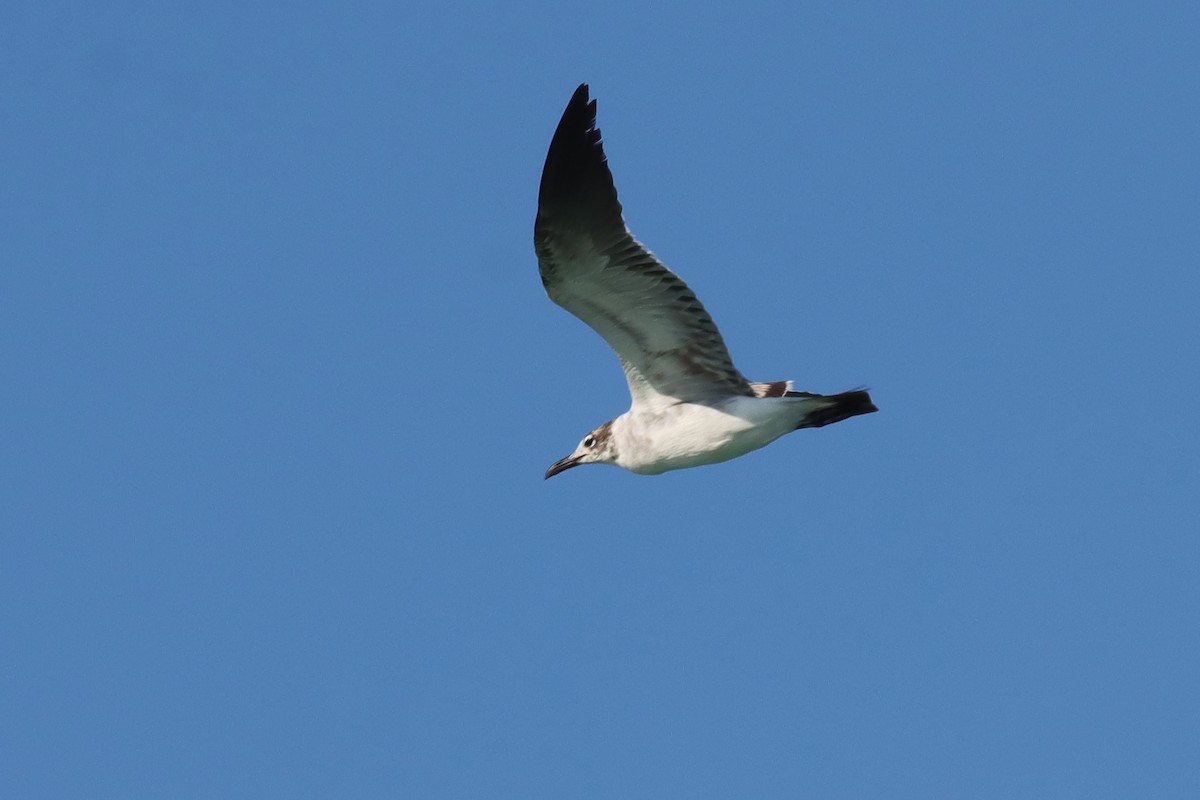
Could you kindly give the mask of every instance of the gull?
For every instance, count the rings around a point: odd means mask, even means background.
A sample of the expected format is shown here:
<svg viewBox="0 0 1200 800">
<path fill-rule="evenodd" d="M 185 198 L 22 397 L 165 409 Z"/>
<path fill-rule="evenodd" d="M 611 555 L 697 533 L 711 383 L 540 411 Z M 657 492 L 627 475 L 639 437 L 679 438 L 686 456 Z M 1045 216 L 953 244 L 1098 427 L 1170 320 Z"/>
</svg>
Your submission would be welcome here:
<svg viewBox="0 0 1200 800">
<path fill-rule="evenodd" d="M 551 141 L 541 180 L 533 240 L 541 277 L 549 298 L 593 328 L 613 348 L 623 368 L 631 396 L 630 410 L 588 432 L 572 453 L 548 467 L 546 479 L 582 464 L 611 464 L 645 475 L 726 461 L 762 447 L 793 430 L 823 426 L 877 410 L 865 389 L 829 395 L 792 390 L 792 381 L 750 382 L 736 369 L 716 325 L 689 287 L 631 235 L 625 224 L 596 123 L 596 103 L 583 83 L 571 97 Z"/>
</svg>

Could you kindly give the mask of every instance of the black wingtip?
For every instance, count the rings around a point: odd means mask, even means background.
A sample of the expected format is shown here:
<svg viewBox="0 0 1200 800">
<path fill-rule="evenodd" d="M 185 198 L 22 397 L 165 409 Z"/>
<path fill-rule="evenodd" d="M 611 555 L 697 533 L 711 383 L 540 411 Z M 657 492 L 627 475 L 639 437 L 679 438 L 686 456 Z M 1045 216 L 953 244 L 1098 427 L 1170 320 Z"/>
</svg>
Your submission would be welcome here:
<svg viewBox="0 0 1200 800">
<path fill-rule="evenodd" d="M 546 158 L 539 191 L 539 217 L 544 223 L 555 217 L 560 220 L 586 220 L 593 225 L 604 221 L 620 225 L 620 207 L 601 141 L 601 133 L 596 124 L 597 102 L 589 96 L 589 84 L 583 83 L 577 87 L 564 111 L 553 136 Z"/>
<path fill-rule="evenodd" d="M 600 133 L 596 126 L 597 108 L 597 101 L 589 98 L 589 84 L 581 83 L 576 89 L 565 108 L 552 140 L 549 156 L 553 154 L 556 144 L 561 144 L 571 139 L 579 139 L 582 135 L 590 146 L 599 147 Z"/>
</svg>

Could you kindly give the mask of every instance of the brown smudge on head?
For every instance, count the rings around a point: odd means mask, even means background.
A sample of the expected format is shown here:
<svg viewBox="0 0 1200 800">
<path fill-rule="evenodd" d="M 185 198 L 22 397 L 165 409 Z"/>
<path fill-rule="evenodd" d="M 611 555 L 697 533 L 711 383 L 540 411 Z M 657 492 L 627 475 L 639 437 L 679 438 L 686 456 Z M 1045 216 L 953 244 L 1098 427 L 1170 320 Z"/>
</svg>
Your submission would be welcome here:
<svg viewBox="0 0 1200 800">
<path fill-rule="evenodd" d="M 592 432 L 595 442 L 595 447 L 599 447 L 608 442 L 612 434 L 612 420 L 606 422 Z"/>
</svg>

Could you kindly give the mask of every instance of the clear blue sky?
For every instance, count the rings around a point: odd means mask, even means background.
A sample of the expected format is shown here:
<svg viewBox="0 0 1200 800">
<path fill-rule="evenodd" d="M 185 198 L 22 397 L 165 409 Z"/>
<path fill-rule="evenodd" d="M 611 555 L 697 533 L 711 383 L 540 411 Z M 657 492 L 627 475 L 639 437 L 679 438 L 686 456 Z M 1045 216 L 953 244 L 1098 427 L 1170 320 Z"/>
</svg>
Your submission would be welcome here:
<svg viewBox="0 0 1200 800">
<path fill-rule="evenodd" d="M 308 4 L 45 3 L 10 8 L 0 38 L 4 118 L 0 196 L 0 655 L 1 796 L 15 798 L 1107 798 L 1200 796 L 1200 155 L 1200 11 L 1191 3 L 761 4 Z M 572 90 L 590 82 L 628 224 L 706 302 L 744 373 L 820 392 L 869 386 L 881 413 L 797 434 L 734 462 L 650 478 L 592 466 L 543 482 L 544 468 L 629 403 L 619 366 L 600 338 L 543 296 L 531 243 L 538 179 L 551 133 Z"/>
</svg>

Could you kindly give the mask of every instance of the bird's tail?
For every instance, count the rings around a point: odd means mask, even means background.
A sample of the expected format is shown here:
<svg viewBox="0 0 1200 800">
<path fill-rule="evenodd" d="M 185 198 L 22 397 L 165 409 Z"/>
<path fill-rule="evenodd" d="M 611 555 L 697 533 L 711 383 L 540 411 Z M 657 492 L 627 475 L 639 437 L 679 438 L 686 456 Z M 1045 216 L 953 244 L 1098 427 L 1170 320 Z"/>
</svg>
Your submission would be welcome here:
<svg viewBox="0 0 1200 800">
<path fill-rule="evenodd" d="M 867 391 L 863 390 L 853 390 L 833 395 L 822 395 L 803 392 L 786 392 L 784 397 L 802 397 L 811 399 L 804 417 L 798 425 L 797 429 L 803 428 L 820 427 L 841 421 L 853 416 L 876 412 L 877 408 L 873 403 Z"/>
</svg>

